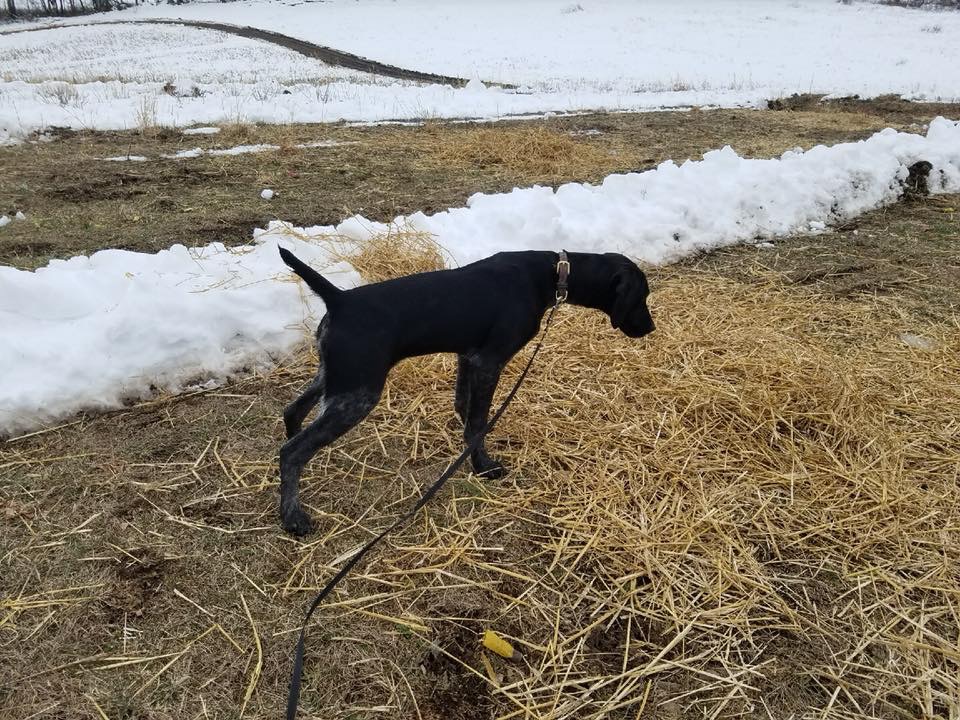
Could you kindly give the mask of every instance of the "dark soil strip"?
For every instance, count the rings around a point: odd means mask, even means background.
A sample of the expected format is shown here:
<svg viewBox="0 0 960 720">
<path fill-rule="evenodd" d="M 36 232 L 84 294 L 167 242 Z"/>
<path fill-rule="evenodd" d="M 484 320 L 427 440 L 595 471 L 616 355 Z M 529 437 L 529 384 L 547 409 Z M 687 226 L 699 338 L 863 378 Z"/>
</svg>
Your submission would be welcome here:
<svg viewBox="0 0 960 720">
<path fill-rule="evenodd" d="M 321 61 L 330 65 L 397 79 L 462 87 L 467 84 L 468 80 L 456 77 L 433 74 L 401 68 L 376 61 L 274 32 L 251 27 L 201 21 L 155 19 L 151 20 L 109 21 L 64 25 L 56 24 L 40 27 L 9 31 L 0 34 L 10 34 L 69 27 L 100 25 L 155 24 L 167 24 L 180 25 L 200 29 L 214 30 L 247 38 L 269 42 Z M 514 86 L 500 83 L 484 83 L 488 85 L 511 88 Z"/>
</svg>

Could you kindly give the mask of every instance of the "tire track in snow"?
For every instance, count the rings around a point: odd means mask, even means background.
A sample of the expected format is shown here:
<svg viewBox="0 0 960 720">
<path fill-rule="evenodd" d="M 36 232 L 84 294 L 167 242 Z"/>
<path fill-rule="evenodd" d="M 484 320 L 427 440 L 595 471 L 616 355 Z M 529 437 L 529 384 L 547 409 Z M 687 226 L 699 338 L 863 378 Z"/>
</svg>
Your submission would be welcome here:
<svg viewBox="0 0 960 720">
<path fill-rule="evenodd" d="M 252 39 L 265 41 L 321 61 L 329 65 L 396 79 L 464 87 L 468 79 L 424 72 L 398 67 L 275 32 L 252 27 L 213 22 L 176 19 L 152 19 L 150 20 L 103 21 L 69 24 L 54 24 L 38 27 L 0 32 L 0 36 L 19 33 L 74 27 L 87 27 L 99 25 L 126 25 L 145 24 L 178 25 L 199 29 L 213 30 Z M 512 89 L 516 86 L 503 83 L 485 82 L 483 84 Z"/>
</svg>

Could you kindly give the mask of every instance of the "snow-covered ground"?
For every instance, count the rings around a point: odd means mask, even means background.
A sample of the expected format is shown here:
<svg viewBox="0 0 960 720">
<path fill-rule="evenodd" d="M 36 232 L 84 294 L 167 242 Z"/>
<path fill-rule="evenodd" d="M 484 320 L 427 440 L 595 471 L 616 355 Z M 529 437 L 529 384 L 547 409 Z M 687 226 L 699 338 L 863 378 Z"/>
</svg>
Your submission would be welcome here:
<svg viewBox="0 0 960 720">
<path fill-rule="evenodd" d="M 527 86 L 538 91 L 576 92 L 585 89 L 626 93 L 686 88 L 737 93 L 756 89 L 772 93 L 815 91 L 876 94 L 892 92 L 960 95 L 960 15 L 919 13 L 901 8 L 839 3 L 834 0 L 567 0 L 447 0 L 330 0 L 318 3 L 282 2 L 240 2 L 231 5 L 229 22 L 271 30 L 407 68 Z M 135 16 L 222 20 L 224 11 L 213 3 L 140 6 Z M 923 30 L 939 24 L 939 33 Z"/>
<path fill-rule="evenodd" d="M 63 28 L 0 36 L 0 144 L 46 126 L 104 129 L 127 129 L 146 125 L 181 126 L 203 122 L 291 122 L 300 120 L 321 122 L 343 118 L 347 109 L 361 108 L 367 103 L 387 103 L 390 97 L 410 86 L 385 78 L 328 66 L 281 47 L 218 32 L 174 26 L 106 25 Z"/>
<path fill-rule="evenodd" d="M 287 276 L 275 249 L 281 243 L 346 288 L 360 279 L 342 259 L 343 244 L 364 240 L 388 228 L 356 216 L 334 227 L 295 228 L 281 222 L 256 232 L 253 245 L 229 250 L 218 244 L 193 249 L 177 246 L 153 255 L 114 250 L 54 262 L 33 273 L 0 266 L 0 430 L 0 434 L 25 431 L 87 408 L 109 408 L 160 389 L 177 391 L 191 384 L 220 379 L 241 368 L 270 363 L 302 342 L 304 329 L 322 314 L 322 303 Z M 825 225 L 897 199 L 907 166 L 920 158 L 932 162 L 931 190 L 960 192 L 960 123 L 938 118 L 925 136 L 885 130 L 862 142 L 785 153 L 779 160 L 742 159 L 727 147 L 678 166 L 670 161 L 649 172 L 610 176 L 598 185 L 569 184 L 556 189 L 537 187 L 496 195 L 474 195 L 466 206 L 429 216 L 420 213 L 396 219 L 394 226 L 429 232 L 461 264 L 500 250 L 539 248 L 576 251 L 619 250 L 650 263 L 665 263 L 714 247 L 795 233 L 824 231 Z"/>
<path fill-rule="evenodd" d="M 502 0 L 442 2 L 431 0 L 329 0 L 309 3 L 247 0 L 233 3 L 160 4 L 65 21 L 74 23 L 160 18 L 206 20 L 259 27 L 410 69 L 516 85 L 517 91 L 475 84 L 465 89 L 407 83 L 332 68 L 279 47 L 209 31 L 166 26 L 71 28 L 0 36 L 0 138 L 19 138 L 45 124 L 117 129 L 147 123 L 178 126 L 229 121 L 310 122 L 468 117 L 494 118 L 525 113 L 655 109 L 667 106 L 754 106 L 793 92 L 875 95 L 889 92 L 926 100 L 960 100 L 960 13 L 933 13 L 831 0 L 656 0 L 640 3 L 629 0 Z M 176 88 L 172 94 L 163 90 L 168 81 Z"/>
</svg>

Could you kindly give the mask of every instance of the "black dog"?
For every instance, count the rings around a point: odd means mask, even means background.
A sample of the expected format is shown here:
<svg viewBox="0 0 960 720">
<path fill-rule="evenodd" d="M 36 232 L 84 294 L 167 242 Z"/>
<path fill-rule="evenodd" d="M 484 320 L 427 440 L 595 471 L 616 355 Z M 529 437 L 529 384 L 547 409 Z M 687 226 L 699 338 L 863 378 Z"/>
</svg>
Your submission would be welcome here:
<svg viewBox="0 0 960 720">
<path fill-rule="evenodd" d="M 504 365 L 537 333 L 544 313 L 557 299 L 559 253 L 544 251 L 505 252 L 457 269 L 422 273 L 342 291 L 285 249 L 279 249 L 282 258 L 325 302 L 328 311 L 317 329 L 317 347 L 321 363 L 317 377 L 284 412 L 287 441 L 280 450 L 280 512 L 283 528 L 299 536 L 309 533 L 312 523 L 298 500 L 299 481 L 304 466 L 318 450 L 334 441 L 362 420 L 377 404 L 390 369 L 400 360 L 413 356 L 444 352 L 459 354 L 454 408 L 464 423 L 464 438 L 468 442 L 485 427 L 494 392 Z M 568 302 L 608 313 L 612 326 L 636 339 L 655 330 L 646 302 L 649 290 L 644 273 L 624 255 L 569 253 Z M 482 443 L 470 456 L 475 473 L 492 478 L 502 477 L 505 467 L 488 455 Z M 315 404 L 321 403 L 321 413 L 308 427 L 300 429 L 306 416 Z"/>
</svg>

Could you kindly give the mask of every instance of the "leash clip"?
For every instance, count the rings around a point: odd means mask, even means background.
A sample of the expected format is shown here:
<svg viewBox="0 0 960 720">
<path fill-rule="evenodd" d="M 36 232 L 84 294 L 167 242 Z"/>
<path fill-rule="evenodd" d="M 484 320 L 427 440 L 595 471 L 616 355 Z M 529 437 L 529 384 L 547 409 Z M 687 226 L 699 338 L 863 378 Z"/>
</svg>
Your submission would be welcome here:
<svg viewBox="0 0 960 720">
<path fill-rule="evenodd" d="M 570 271 L 570 263 L 565 251 L 561 250 L 559 254 L 559 258 L 556 267 L 558 277 L 556 293 L 556 303 L 560 304 L 567 301 L 568 295 L 568 278 Z"/>
</svg>

